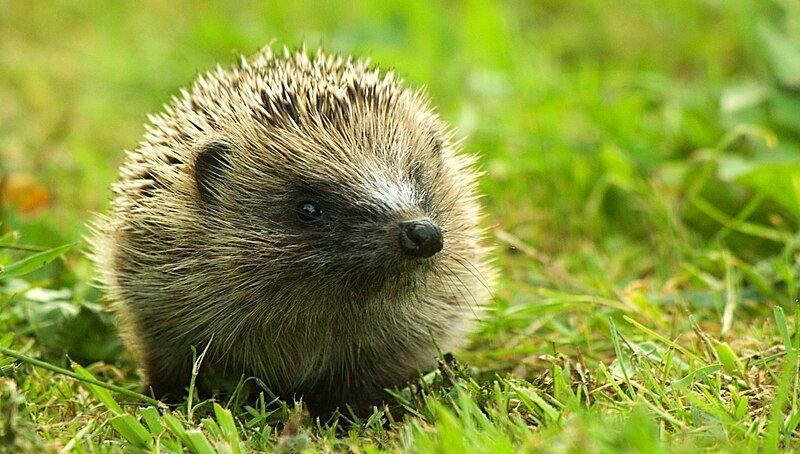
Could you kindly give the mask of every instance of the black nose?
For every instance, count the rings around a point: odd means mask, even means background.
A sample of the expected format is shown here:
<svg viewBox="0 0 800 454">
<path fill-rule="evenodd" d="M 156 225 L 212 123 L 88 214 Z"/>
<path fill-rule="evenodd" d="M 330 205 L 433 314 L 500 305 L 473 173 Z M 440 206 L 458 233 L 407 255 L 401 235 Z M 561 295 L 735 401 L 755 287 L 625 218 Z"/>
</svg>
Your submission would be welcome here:
<svg viewBox="0 0 800 454">
<path fill-rule="evenodd" d="M 403 222 L 399 224 L 400 230 L 400 234 L 399 238 L 401 247 L 405 254 L 412 257 L 427 258 L 442 250 L 443 246 L 443 236 L 441 230 L 433 224 L 427 221 L 416 220 Z"/>
</svg>

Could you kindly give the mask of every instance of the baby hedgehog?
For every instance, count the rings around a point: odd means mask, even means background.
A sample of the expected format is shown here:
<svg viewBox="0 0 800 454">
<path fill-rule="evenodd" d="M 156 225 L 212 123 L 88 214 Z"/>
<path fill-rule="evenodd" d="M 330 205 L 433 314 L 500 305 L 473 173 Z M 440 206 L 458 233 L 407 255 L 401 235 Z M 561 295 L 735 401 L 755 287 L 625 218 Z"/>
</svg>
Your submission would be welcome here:
<svg viewBox="0 0 800 454">
<path fill-rule="evenodd" d="M 462 345 L 481 305 L 489 299 L 491 272 L 481 226 L 473 157 L 464 154 L 421 92 L 405 88 L 402 81 L 363 62 L 319 53 L 284 51 L 282 56 L 266 51 L 231 68 L 201 75 L 190 90 L 182 90 L 161 113 L 150 117 L 144 139 L 122 164 L 110 216 L 96 221 L 91 242 L 100 278 L 113 304 L 127 346 L 142 367 L 147 391 L 166 399 L 183 397 L 192 371 L 193 349 L 206 352 L 200 371 L 202 382 L 215 386 L 245 377 L 257 377 L 279 397 L 304 399 L 314 414 L 323 414 L 348 405 L 362 410 L 385 399 L 385 388 L 400 386 L 434 364 L 438 347 L 447 352 Z"/>
</svg>

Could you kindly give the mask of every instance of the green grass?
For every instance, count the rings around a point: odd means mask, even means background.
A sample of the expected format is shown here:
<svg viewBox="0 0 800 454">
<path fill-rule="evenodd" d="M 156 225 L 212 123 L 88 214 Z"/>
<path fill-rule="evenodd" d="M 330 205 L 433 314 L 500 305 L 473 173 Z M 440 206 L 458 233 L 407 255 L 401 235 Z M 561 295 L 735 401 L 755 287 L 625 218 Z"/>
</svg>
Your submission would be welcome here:
<svg viewBox="0 0 800 454">
<path fill-rule="evenodd" d="M 19 1 L 0 1 L 0 172 L 5 182 L 0 217 L 0 355 L 0 451 L 74 450 L 80 452 L 308 450 L 479 452 L 605 452 L 790 451 L 800 449 L 799 353 L 800 223 L 800 4 L 793 0 L 517 1 L 503 3 L 412 1 L 311 4 L 303 2 L 177 2 Z M 467 350 L 398 394 L 391 413 L 378 407 L 370 418 L 347 427 L 311 421 L 294 402 L 279 403 L 265 396 L 258 405 L 201 401 L 166 410 L 131 394 L 140 384 L 135 366 L 123 352 L 85 256 L 85 221 L 106 208 L 118 162 L 142 135 L 144 118 L 201 71 L 253 52 L 274 39 L 276 46 L 306 44 L 364 56 L 398 71 L 413 85 L 424 85 L 444 118 L 467 137 L 466 149 L 481 154 L 482 184 L 500 277 L 491 308 Z M 26 210 L 37 186 L 47 197 Z M 55 248 L 78 241 L 68 253 Z"/>
</svg>

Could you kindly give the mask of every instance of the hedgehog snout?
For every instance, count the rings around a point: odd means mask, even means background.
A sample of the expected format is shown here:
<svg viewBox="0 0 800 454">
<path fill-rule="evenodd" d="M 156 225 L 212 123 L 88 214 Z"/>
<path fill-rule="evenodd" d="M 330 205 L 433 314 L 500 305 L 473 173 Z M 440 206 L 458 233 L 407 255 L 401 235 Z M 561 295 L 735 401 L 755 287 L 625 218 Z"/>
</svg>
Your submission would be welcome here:
<svg viewBox="0 0 800 454">
<path fill-rule="evenodd" d="M 427 258 L 432 256 L 442 250 L 444 238 L 440 228 L 428 220 L 412 220 L 399 223 L 399 242 L 404 255 L 416 258 Z"/>
</svg>

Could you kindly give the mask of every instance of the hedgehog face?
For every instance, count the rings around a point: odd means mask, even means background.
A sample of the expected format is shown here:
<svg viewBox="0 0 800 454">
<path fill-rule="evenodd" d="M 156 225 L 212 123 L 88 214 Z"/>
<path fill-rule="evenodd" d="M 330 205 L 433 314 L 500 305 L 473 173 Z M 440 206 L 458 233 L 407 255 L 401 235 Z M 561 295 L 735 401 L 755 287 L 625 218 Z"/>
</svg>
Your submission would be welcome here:
<svg viewBox="0 0 800 454">
<path fill-rule="evenodd" d="M 254 150 L 217 141 L 208 143 L 198 151 L 194 167 L 196 186 L 204 219 L 208 220 L 212 236 L 220 219 L 238 226 L 236 230 L 243 233 L 239 238 L 220 238 L 221 246 L 229 250 L 246 250 L 254 253 L 235 262 L 249 261 L 249 268 L 261 270 L 274 280 L 281 271 L 283 282 L 313 279 L 332 293 L 353 295 L 353 285 L 365 291 L 382 289 L 384 284 L 407 285 L 423 279 L 425 272 L 435 266 L 438 254 L 446 246 L 442 223 L 446 217 L 439 208 L 435 175 L 428 175 L 421 163 L 411 158 L 431 151 L 408 153 L 381 153 L 362 147 L 361 156 L 349 158 L 349 166 L 332 167 L 334 153 L 344 154 L 343 146 L 328 144 L 327 154 L 317 153 L 312 160 L 300 153 L 285 153 L 281 160 L 266 147 Z M 230 244 L 237 241 L 249 244 L 249 248 L 233 248 Z M 259 246 L 269 254 L 257 254 Z M 437 168 L 433 161 L 427 167 Z"/>
<path fill-rule="evenodd" d="M 392 183 L 376 174 L 373 182 L 322 178 L 304 178 L 302 183 L 285 182 L 272 193 L 278 197 L 271 197 L 261 212 L 261 225 L 275 230 L 273 236 L 282 240 L 281 249 L 288 252 L 286 258 L 298 263 L 301 271 L 314 270 L 316 277 L 329 276 L 337 282 L 342 275 L 373 281 L 395 279 L 402 274 L 416 271 L 436 260 L 434 256 L 444 248 L 444 237 L 442 230 L 424 210 L 406 181 Z"/>
<path fill-rule="evenodd" d="M 310 247 L 315 247 L 317 252 L 329 249 L 335 253 L 363 260 L 358 251 L 364 251 L 369 256 L 373 256 L 381 263 L 369 263 L 374 268 L 383 268 L 386 264 L 402 259 L 427 259 L 442 250 L 444 239 L 441 229 L 430 219 L 421 214 L 422 210 L 413 203 L 398 202 L 394 193 L 388 199 L 374 190 L 358 198 L 358 192 L 342 183 L 342 188 L 337 193 L 329 194 L 311 189 L 302 190 L 295 196 L 290 198 L 290 217 L 295 217 L 294 226 L 288 226 L 298 232 L 298 237 Z"/>
</svg>

